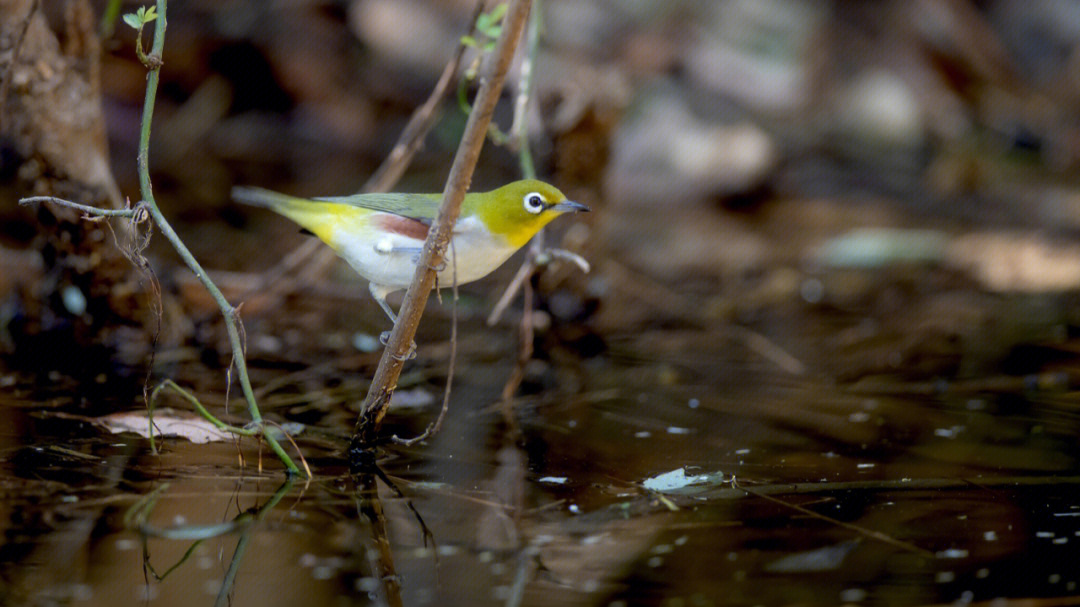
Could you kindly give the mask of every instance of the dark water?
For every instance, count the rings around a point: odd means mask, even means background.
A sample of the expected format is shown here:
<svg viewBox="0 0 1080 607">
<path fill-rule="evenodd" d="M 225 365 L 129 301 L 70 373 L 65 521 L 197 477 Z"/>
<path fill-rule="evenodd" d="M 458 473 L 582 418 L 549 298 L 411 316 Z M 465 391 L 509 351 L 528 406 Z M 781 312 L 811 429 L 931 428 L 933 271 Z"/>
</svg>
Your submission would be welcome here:
<svg viewBox="0 0 1080 607">
<path fill-rule="evenodd" d="M 341 450 L 351 414 L 344 404 L 323 408 L 323 418 L 296 439 L 316 477 L 284 483 L 278 462 L 251 440 L 200 445 L 167 438 L 160 455 L 151 454 L 146 440 L 127 433 L 111 435 L 76 415 L 120 405 L 79 399 L 77 386 L 42 400 L 13 374 L 3 395 L 3 593 L 6 604 L 118 605 L 394 605 L 916 605 L 1059 597 L 1045 604 L 1073 604 L 1080 579 L 1080 515 L 1076 402 L 1067 371 L 941 379 L 874 373 L 844 383 L 821 371 L 831 363 L 811 354 L 818 339 L 781 353 L 778 339 L 726 322 L 702 331 L 673 329 L 608 337 L 605 354 L 540 370 L 550 387 L 515 402 L 520 435 L 507 428 L 496 402 L 509 368 L 506 358 L 464 351 L 447 425 L 429 444 L 387 449 L 379 463 L 385 477 L 349 474 Z M 387 430 L 406 434 L 424 427 L 433 412 L 394 413 Z M 311 397 L 277 408 L 273 416 L 311 418 Z M 836 318 L 817 324 L 806 316 L 803 334 L 835 329 Z M 657 489 L 657 483 L 678 477 L 696 479 Z M 432 371 L 428 387 L 435 393 L 442 378 Z M 256 376 L 281 375 L 278 369 L 257 369 Z"/>
</svg>

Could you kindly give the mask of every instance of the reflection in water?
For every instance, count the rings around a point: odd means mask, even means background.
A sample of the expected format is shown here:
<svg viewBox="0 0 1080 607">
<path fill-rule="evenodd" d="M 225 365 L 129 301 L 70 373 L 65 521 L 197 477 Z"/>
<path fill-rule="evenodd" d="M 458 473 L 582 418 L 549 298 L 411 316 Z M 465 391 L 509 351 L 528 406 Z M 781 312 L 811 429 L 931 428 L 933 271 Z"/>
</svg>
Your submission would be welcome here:
<svg viewBox="0 0 1080 607">
<path fill-rule="evenodd" d="M 178 525 L 170 527 L 157 527 L 148 522 L 159 499 L 170 488 L 167 482 L 134 504 L 124 516 L 125 526 L 136 531 L 142 542 L 144 568 L 156 582 L 161 582 L 175 570 L 186 563 L 200 544 L 206 540 L 237 533 L 237 541 L 214 605 L 218 607 L 229 604 L 234 588 L 237 573 L 249 546 L 254 525 L 265 518 L 266 514 L 274 508 L 291 489 L 296 477 L 288 476 L 283 484 L 262 505 L 245 510 L 228 522 L 208 525 Z M 172 540 L 194 540 L 182 557 L 162 573 L 158 573 L 152 565 L 148 543 L 149 538 L 160 538 Z"/>
<path fill-rule="evenodd" d="M 372 538 L 375 546 L 374 550 L 366 550 L 373 576 L 380 582 L 383 592 L 383 601 L 392 607 L 402 606 L 401 591 L 401 581 L 395 569 L 391 542 L 387 533 L 386 519 L 381 500 L 378 494 L 377 476 L 374 472 L 368 471 L 353 475 L 357 493 L 357 512 L 370 528 Z"/>
<path fill-rule="evenodd" d="M 845 386 L 809 367 L 800 376 L 756 352 L 738 332 L 668 331 L 612 340 L 611 356 L 589 362 L 573 395 L 549 391 L 516 401 L 521 436 L 506 436 L 501 410 L 490 406 L 505 381 L 506 363 L 479 355 L 465 362 L 469 379 L 455 383 L 454 402 L 442 432 L 424 444 L 379 452 L 380 467 L 349 475 L 336 443 L 309 431 L 298 439 L 317 476 L 309 484 L 280 486 L 257 475 L 236 476 L 237 446 L 168 442 L 160 455 L 150 456 L 142 439 L 116 440 L 77 420 L 52 416 L 39 403 L 6 410 L 35 412 L 6 425 L 5 497 L 4 600 L 15 604 L 56 596 L 77 605 L 109 605 L 141 599 L 155 606 L 205 604 L 227 600 L 233 605 L 441 605 L 836 604 L 846 602 L 900 605 L 1075 596 L 1080 578 L 1062 564 L 1080 559 L 1075 396 L 1067 379 L 1054 383 L 991 375 L 939 382 L 876 375 Z M 670 494 L 645 481 L 677 469 L 702 483 L 692 491 Z M 153 566 L 144 570 L 139 538 L 122 523 L 130 510 L 129 525 L 142 529 Z M 389 420 L 404 434 L 415 416 L 402 412 Z M 245 461 L 258 461 L 257 445 L 241 443 Z"/>
</svg>

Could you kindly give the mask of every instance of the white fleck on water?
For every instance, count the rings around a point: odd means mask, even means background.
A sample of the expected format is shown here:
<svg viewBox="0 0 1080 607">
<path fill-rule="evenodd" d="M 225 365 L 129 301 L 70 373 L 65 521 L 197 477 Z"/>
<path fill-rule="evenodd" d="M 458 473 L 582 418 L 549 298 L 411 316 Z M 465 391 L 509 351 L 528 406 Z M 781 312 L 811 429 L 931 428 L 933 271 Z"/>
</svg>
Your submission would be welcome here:
<svg viewBox="0 0 1080 607">
<path fill-rule="evenodd" d="M 955 580 L 955 573 L 951 571 L 941 571 L 936 574 L 935 579 L 936 583 L 949 583 Z"/>
<path fill-rule="evenodd" d="M 840 600 L 845 603 L 850 603 L 859 602 L 865 599 L 867 595 L 867 591 L 860 588 L 849 588 L 840 592 Z"/>
<path fill-rule="evenodd" d="M 936 553 L 935 557 L 942 559 L 956 559 L 968 557 L 969 551 L 965 549 L 950 548 Z"/>
</svg>

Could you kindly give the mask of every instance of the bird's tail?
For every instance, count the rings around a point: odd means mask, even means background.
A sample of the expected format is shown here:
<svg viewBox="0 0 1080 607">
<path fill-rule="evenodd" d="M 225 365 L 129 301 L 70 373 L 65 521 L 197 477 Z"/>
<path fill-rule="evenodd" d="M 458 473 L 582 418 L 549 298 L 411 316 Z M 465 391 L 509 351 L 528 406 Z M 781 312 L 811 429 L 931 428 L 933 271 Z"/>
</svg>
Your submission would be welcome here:
<svg viewBox="0 0 1080 607">
<path fill-rule="evenodd" d="M 247 186 L 234 186 L 231 192 L 232 198 L 236 201 L 245 204 L 267 208 L 278 211 L 297 206 L 303 199 L 262 188 Z"/>
<path fill-rule="evenodd" d="M 232 189 L 232 198 L 238 202 L 270 209 L 290 219 L 325 242 L 336 248 L 336 232 L 342 213 L 359 211 L 350 207 L 288 195 L 257 187 L 239 186 Z"/>
</svg>

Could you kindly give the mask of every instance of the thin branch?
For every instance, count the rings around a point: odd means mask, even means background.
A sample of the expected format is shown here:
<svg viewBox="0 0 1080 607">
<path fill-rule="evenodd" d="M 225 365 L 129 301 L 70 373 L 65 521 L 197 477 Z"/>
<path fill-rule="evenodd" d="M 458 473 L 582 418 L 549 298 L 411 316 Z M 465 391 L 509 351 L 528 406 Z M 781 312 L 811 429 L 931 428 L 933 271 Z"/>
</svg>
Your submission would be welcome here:
<svg viewBox="0 0 1080 607">
<path fill-rule="evenodd" d="M 522 288 L 525 281 L 530 278 L 535 268 L 535 262 L 531 260 L 535 254 L 531 247 L 526 253 L 526 258 L 494 307 L 486 321 L 488 326 L 494 326 L 499 320 L 509 305 L 517 294 Z"/>
<path fill-rule="evenodd" d="M 86 214 L 87 218 L 93 219 L 99 217 L 125 217 L 130 218 L 135 216 L 136 212 L 136 208 L 115 209 L 106 209 L 82 204 L 51 196 L 33 196 L 20 199 L 18 204 L 25 205 L 37 203 L 48 203 L 75 209 L 81 211 Z"/>
<path fill-rule="evenodd" d="M 456 364 L 457 348 L 458 304 L 458 290 L 456 252 L 452 239 L 450 243 L 451 259 L 453 300 L 451 308 L 451 324 L 450 351 L 446 383 L 444 390 L 442 403 L 440 411 L 435 420 L 419 435 L 410 439 L 401 439 L 396 435 L 392 436 L 392 441 L 396 444 L 410 446 L 429 438 L 439 431 L 448 410 Z"/>
<path fill-rule="evenodd" d="M 531 7 L 531 0 L 512 0 L 493 57 L 490 75 L 482 81 L 473 110 L 470 114 L 446 184 L 439 212 L 430 230 L 411 284 L 406 294 L 399 313 L 399 319 L 391 333 L 354 430 L 353 443 L 362 449 L 374 444 L 417 328 L 431 290 L 435 283 L 437 268 L 444 263 L 445 254 L 454 225 L 460 213 L 460 207 L 484 142 L 504 80 Z"/>
<path fill-rule="evenodd" d="M 467 46 L 463 43 L 459 42 L 450 61 L 446 65 L 428 99 L 415 110 L 388 156 L 365 183 L 362 192 L 386 192 L 398 182 L 436 121 L 439 109 L 451 90 Z M 484 0 L 478 0 L 469 21 L 468 35 L 474 32 L 477 18 L 483 12 Z"/>
<path fill-rule="evenodd" d="M 867 528 L 856 524 L 843 521 L 827 516 L 805 507 L 787 502 L 778 498 L 738 485 L 733 477 L 732 487 L 764 500 L 786 507 L 813 518 L 819 519 L 855 532 L 865 537 L 871 538 L 901 549 L 933 558 L 934 553 L 911 543 L 897 539 L 885 533 Z"/>
</svg>

